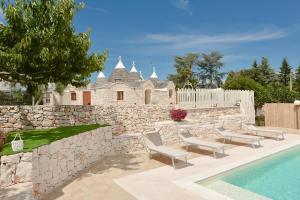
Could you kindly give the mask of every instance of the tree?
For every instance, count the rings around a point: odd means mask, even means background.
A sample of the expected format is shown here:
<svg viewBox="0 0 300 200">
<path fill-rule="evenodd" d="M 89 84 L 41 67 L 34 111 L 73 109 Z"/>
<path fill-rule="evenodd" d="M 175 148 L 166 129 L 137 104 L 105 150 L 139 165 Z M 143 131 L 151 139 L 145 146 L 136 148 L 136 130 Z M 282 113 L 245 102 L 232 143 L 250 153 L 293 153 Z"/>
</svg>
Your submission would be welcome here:
<svg viewBox="0 0 300 200">
<path fill-rule="evenodd" d="M 220 61 L 223 57 L 224 56 L 217 52 L 212 52 L 209 54 L 202 54 L 202 60 L 201 60 L 197 62 L 199 73 L 197 74 L 200 86 L 200 87 L 211 88 L 216 88 L 221 86 L 222 84 L 222 78 L 224 77 L 225 73 L 221 73 L 220 71 L 224 64 Z"/>
<path fill-rule="evenodd" d="M 295 80 L 293 85 L 293 89 L 298 92 L 300 92 L 300 66 L 296 69 L 295 76 Z"/>
<path fill-rule="evenodd" d="M 224 84 L 224 89 L 228 89 L 245 90 L 253 90 L 255 95 L 255 107 L 261 107 L 264 103 L 269 102 L 271 98 L 270 95 L 267 90 L 265 90 L 263 86 L 259 83 L 248 77 L 244 76 L 239 73 L 234 73 L 230 72 Z"/>
<path fill-rule="evenodd" d="M 292 70 L 291 66 L 288 63 L 287 59 L 285 57 L 282 62 L 282 64 L 280 68 L 279 79 L 280 83 L 285 86 L 288 86 L 289 85 L 290 77 Z"/>
<path fill-rule="evenodd" d="M 269 96 L 271 97 L 270 102 L 275 103 L 292 103 L 297 99 L 300 97 L 299 92 L 294 91 L 290 91 L 289 88 L 280 84 L 276 85 L 272 85 L 266 86 L 266 90 L 268 90 L 271 95 Z"/>
<path fill-rule="evenodd" d="M 2 0 L 1 7 L 6 20 L 5 24 L 0 25 L 0 64 L 1 68 L 0 75 L 0 79 L 11 82 L 17 82 L 29 87 L 27 89 L 33 93 L 37 93 L 41 85 L 47 86 L 49 82 L 58 83 L 65 85 L 71 84 L 75 86 L 82 86 L 88 83 L 91 72 L 103 70 L 102 69 L 107 56 L 107 52 L 97 53 L 88 53 L 91 43 L 89 38 L 90 31 L 83 33 L 76 33 L 73 23 L 73 18 L 78 11 L 85 6 L 81 3 L 77 3 L 73 0 L 33 0 L 29 1 L 25 0 L 17 0 L 13 1 L 7 0 Z"/>
<path fill-rule="evenodd" d="M 256 81 L 260 83 L 260 84 L 264 86 L 276 81 L 277 78 L 274 71 L 271 67 L 267 58 L 266 57 L 262 57 L 261 63 L 258 67 L 258 72 L 257 79 Z"/>
<path fill-rule="evenodd" d="M 167 76 L 168 80 L 175 82 L 176 88 L 183 88 L 184 86 L 187 82 L 191 83 L 194 88 L 197 86 L 197 80 L 193 71 L 193 69 L 198 59 L 199 55 L 194 53 L 189 53 L 185 56 L 175 56 L 175 60 L 174 58 L 175 63 L 174 67 L 176 68 L 176 74 L 171 74 Z"/>
<path fill-rule="evenodd" d="M 258 65 L 256 60 L 254 60 L 252 65 L 251 72 L 252 70 L 251 78 L 256 81 L 258 81 L 259 73 L 259 65 Z"/>
</svg>

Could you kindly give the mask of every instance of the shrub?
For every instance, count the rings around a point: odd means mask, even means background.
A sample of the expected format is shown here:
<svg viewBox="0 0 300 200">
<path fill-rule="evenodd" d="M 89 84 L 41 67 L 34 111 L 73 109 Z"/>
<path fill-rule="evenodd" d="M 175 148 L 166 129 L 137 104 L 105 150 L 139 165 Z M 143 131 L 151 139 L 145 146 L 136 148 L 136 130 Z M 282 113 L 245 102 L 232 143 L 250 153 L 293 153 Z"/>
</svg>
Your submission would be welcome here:
<svg viewBox="0 0 300 200">
<path fill-rule="evenodd" d="M 172 120 L 176 121 L 180 121 L 186 117 L 187 116 L 187 112 L 186 110 L 178 109 L 174 109 L 170 110 L 170 116 L 172 119 Z"/>
</svg>

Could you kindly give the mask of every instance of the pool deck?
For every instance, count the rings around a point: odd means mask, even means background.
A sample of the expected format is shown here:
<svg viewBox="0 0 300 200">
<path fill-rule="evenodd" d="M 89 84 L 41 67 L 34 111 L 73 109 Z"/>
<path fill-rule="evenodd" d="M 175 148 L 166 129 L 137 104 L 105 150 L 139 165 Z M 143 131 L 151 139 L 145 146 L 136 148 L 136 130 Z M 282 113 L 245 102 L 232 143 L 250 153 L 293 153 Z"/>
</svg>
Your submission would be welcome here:
<svg viewBox="0 0 300 200">
<path fill-rule="evenodd" d="M 262 142 L 262 146 L 254 149 L 249 146 L 240 146 L 226 150 L 226 156 L 215 159 L 210 156 L 203 156 L 195 158 L 189 160 L 189 166 L 182 166 L 175 170 L 170 166 L 165 166 L 115 179 L 114 180 L 118 185 L 138 200 L 163 200 L 167 199 L 178 200 L 187 199 L 191 200 L 218 199 L 230 199 L 230 198 L 208 189 L 197 184 L 195 182 L 218 174 L 267 156 L 291 147 L 300 144 L 300 135 L 292 134 L 287 134 L 285 140 L 277 141 L 273 139 L 264 139 Z"/>
</svg>

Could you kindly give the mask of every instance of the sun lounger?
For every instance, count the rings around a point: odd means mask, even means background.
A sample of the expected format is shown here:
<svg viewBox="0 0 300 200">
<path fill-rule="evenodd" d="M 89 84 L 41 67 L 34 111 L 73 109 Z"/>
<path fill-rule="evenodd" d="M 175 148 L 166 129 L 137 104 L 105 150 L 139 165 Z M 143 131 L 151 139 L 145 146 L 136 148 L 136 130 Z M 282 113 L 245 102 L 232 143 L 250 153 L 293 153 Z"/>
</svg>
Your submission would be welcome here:
<svg viewBox="0 0 300 200">
<path fill-rule="evenodd" d="M 224 144 L 226 141 L 226 139 L 230 140 L 230 141 L 235 138 L 236 139 L 240 139 L 249 141 L 252 145 L 253 148 L 255 148 L 255 144 L 258 144 L 256 145 L 261 146 L 260 141 L 261 139 L 262 141 L 263 137 L 255 136 L 245 135 L 236 133 L 232 131 L 226 129 L 222 127 L 220 127 L 215 129 L 223 138 L 224 140 Z"/>
<path fill-rule="evenodd" d="M 198 138 L 194 137 L 193 136 L 188 130 L 184 129 L 180 129 L 178 132 L 178 134 L 180 138 L 186 145 L 187 151 L 189 146 L 194 146 L 207 148 L 212 150 L 213 152 L 214 157 L 216 158 L 216 152 L 224 154 L 224 149 L 225 145 L 220 143 L 214 142 L 205 141 Z"/>
<path fill-rule="evenodd" d="M 286 138 L 284 136 L 285 132 L 281 130 L 268 129 L 264 128 L 260 128 L 256 126 L 249 124 L 244 124 L 243 122 L 242 127 L 242 128 L 250 131 L 255 133 L 255 135 L 259 135 L 260 132 L 264 132 L 267 133 L 272 134 L 272 136 L 276 137 L 277 140 L 283 139 L 282 140 Z"/>
<path fill-rule="evenodd" d="M 154 131 L 156 132 L 150 132 L 146 134 L 142 134 L 142 139 L 143 137 L 144 143 L 146 148 L 149 153 L 151 159 L 151 153 L 154 152 L 159 153 L 166 156 L 171 158 L 174 169 L 176 169 L 174 159 L 185 158 L 185 162 L 187 166 L 188 162 L 187 164 L 187 157 L 189 154 L 190 153 L 186 152 L 171 148 L 163 145 L 160 135 L 158 131 Z"/>
</svg>

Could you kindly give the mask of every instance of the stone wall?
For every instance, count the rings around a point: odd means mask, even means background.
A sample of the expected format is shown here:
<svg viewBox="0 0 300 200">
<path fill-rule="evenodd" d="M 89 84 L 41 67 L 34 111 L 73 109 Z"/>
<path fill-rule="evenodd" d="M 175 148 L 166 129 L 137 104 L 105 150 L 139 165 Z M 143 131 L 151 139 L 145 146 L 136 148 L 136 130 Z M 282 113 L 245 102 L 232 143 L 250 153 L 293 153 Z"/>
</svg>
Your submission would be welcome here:
<svg viewBox="0 0 300 200">
<path fill-rule="evenodd" d="M 32 196 L 37 199 L 52 191 L 56 187 L 70 179 L 78 172 L 89 166 L 92 163 L 101 160 L 105 155 L 114 151 L 112 141 L 112 130 L 110 126 L 107 126 L 56 141 L 47 145 L 34 149 L 32 153 L 23 153 L 7 156 L 2 156 L 0 160 L 1 161 L 0 174 L 0 185 L 3 189 L 13 185 L 32 182 L 32 186 L 29 190 L 32 190 Z"/>
<path fill-rule="evenodd" d="M 0 188 L 2 187 L 6 187 L 17 184 L 22 183 L 28 182 L 32 182 L 32 153 L 30 152 L 28 153 L 20 153 L 8 156 L 2 156 L 0 160 Z"/>
<path fill-rule="evenodd" d="M 156 122 L 170 119 L 169 118 L 169 111 L 173 106 L 149 105 L 140 106 L 136 105 L 131 106 L 34 106 L 36 107 L 28 106 L 0 106 L 0 129 L 5 128 L 13 130 L 36 128 L 38 129 L 45 128 L 74 125 L 98 123 L 112 125 L 112 130 L 114 135 L 118 135 L 125 132 L 135 133 L 149 128 Z"/>
<path fill-rule="evenodd" d="M 5 128 L 11 130 L 31 129 L 34 128 L 38 129 L 45 128 L 74 125 L 98 123 L 103 124 L 108 124 L 112 126 L 113 135 L 119 135 L 123 133 L 139 133 L 150 128 L 152 128 L 155 122 L 169 120 L 169 111 L 174 106 L 150 105 L 139 106 L 137 105 L 133 105 L 131 106 L 34 106 L 36 107 L 28 106 L 0 106 L 0 129 Z M 226 115 L 240 112 L 238 107 L 229 107 L 227 108 L 193 109 L 188 111 L 188 118 L 196 118 L 209 116 Z"/>
<path fill-rule="evenodd" d="M 177 133 L 178 129 L 182 128 L 189 129 L 193 135 L 198 136 L 213 138 L 217 135 L 214 128 L 218 126 L 224 126 L 233 130 L 239 129 L 242 122 L 246 123 L 248 119 L 247 116 L 239 113 L 239 108 L 233 107 L 229 107 L 227 108 L 222 108 L 214 109 L 216 108 L 204 109 L 196 109 L 188 111 L 188 117 L 184 120 L 180 122 L 175 122 L 171 120 L 162 121 L 154 123 L 152 127 L 146 130 L 145 132 L 155 130 L 160 130 L 160 133 L 163 143 L 169 145 L 167 144 L 181 143 Z M 125 152 L 130 153 L 139 150 L 144 150 L 143 141 L 141 137 L 141 132 L 131 134 L 123 134 L 119 136 L 113 136 L 113 147 L 116 153 L 119 152 Z"/>
<path fill-rule="evenodd" d="M 111 141 L 112 137 L 111 127 L 106 127 L 100 128 L 54 142 L 48 145 L 45 145 L 33 150 L 32 157 L 32 172 L 33 192 L 35 196 L 42 196 L 52 191 L 56 187 L 67 180 L 71 179 L 73 175 L 87 167 L 91 164 L 102 159 L 104 155 L 112 151 L 112 145 Z"/>
<path fill-rule="evenodd" d="M 224 107 L 206 108 L 201 108 L 189 109 L 187 118 L 190 119 L 200 119 L 204 118 L 206 119 L 211 117 L 215 117 L 228 115 L 232 115 L 240 113 L 240 111 L 239 107 L 235 107 Z"/>
</svg>

